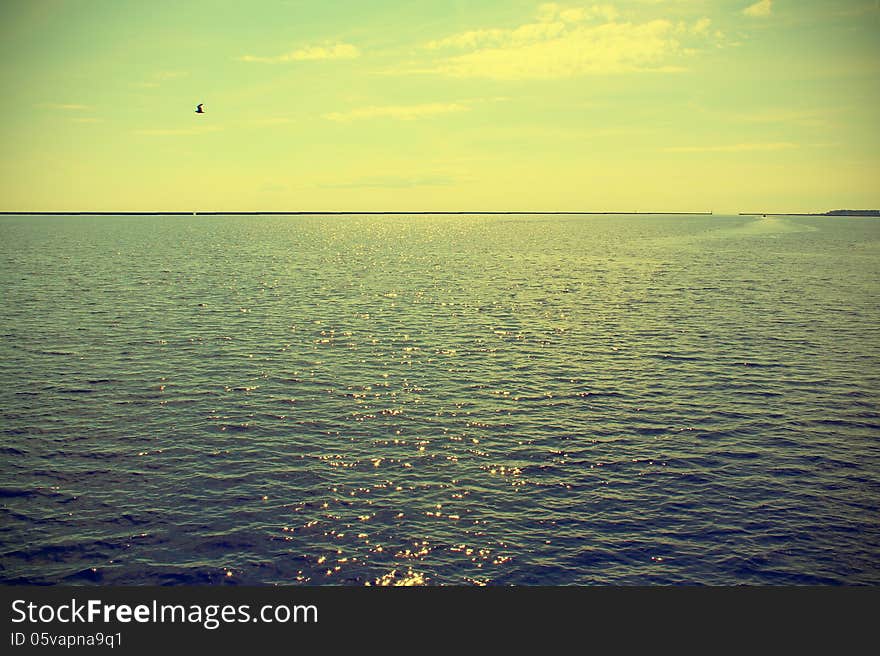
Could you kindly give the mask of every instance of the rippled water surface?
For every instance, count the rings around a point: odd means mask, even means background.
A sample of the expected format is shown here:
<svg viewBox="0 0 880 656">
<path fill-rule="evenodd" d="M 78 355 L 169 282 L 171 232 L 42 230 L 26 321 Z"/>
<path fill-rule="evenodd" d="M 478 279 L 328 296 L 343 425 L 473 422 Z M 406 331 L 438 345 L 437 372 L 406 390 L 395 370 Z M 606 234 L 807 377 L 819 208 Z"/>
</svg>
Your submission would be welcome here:
<svg viewBox="0 0 880 656">
<path fill-rule="evenodd" d="M 3 287 L 0 351 L 0 580 L 7 583 L 544 584 L 779 584 L 880 583 L 880 285 L 880 221 L 868 218 L 675 216 L 285 216 L 0 217 L 0 277 Z"/>
</svg>

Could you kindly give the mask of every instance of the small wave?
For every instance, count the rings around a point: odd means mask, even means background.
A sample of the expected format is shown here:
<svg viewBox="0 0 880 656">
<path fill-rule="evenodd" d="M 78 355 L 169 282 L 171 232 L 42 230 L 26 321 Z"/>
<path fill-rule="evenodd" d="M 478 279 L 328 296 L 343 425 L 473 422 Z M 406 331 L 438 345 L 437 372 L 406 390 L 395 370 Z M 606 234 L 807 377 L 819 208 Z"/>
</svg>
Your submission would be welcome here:
<svg viewBox="0 0 880 656">
<path fill-rule="evenodd" d="M 229 431 L 238 432 L 250 430 L 256 426 L 256 424 L 251 422 L 244 422 L 240 423 L 222 423 L 218 425 L 221 431 Z"/>
<path fill-rule="evenodd" d="M 0 487 L 0 498 L 30 497 L 37 496 L 38 492 L 34 490 L 19 488 Z"/>
</svg>

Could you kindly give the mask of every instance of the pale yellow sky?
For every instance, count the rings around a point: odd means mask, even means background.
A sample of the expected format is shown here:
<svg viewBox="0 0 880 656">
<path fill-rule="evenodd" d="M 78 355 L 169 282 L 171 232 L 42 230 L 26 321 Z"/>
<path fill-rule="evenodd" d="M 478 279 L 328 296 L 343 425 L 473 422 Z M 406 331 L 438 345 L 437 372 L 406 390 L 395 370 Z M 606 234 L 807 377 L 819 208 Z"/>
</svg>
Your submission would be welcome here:
<svg viewBox="0 0 880 656">
<path fill-rule="evenodd" d="M 822 211 L 841 207 L 880 208 L 880 121 L 880 6 L 876 0 L 846 1 L 623 0 L 614 3 L 448 2 L 164 1 L 158 2 L 9 0 L 0 9 L 3 103 L 0 211 L 325 210 L 716 211 Z"/>
</svg>

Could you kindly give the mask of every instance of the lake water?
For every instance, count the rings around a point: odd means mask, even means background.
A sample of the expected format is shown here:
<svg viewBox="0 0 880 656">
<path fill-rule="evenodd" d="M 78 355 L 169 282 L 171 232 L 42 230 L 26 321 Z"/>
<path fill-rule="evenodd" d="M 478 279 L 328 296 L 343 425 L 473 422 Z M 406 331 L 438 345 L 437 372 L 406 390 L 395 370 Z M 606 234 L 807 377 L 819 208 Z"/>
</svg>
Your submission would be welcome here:
<svg viewBox="0 0 880 656">
<path fill-rule="evenodd" d="M 10 216 L 0 217 L 0 276 L 3 292 L 0 349 L 0 581 L 5 583 L 486 584 L 880 584 L 880 220 L 868 218 L 695 216 Z"/>
</svg>

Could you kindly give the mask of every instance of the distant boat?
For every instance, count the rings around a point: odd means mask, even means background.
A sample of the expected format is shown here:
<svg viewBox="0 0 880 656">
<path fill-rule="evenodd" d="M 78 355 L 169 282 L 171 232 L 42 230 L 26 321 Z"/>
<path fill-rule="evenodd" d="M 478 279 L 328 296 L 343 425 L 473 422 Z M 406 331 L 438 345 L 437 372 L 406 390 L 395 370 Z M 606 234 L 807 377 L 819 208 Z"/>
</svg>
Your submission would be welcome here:
<svg viewBox="0 0 880 656">
<path fill-rule="evenodd" d="M 197 105 L 195 112 L 195 113 L 199 113 L 201 114 L 205 113 L 203 109 L 203 104 L 201 103 Z"/>
</svg>

